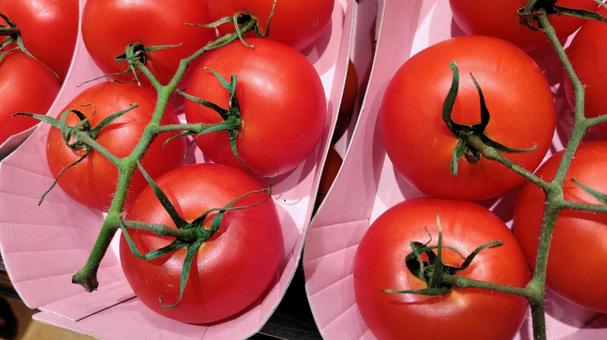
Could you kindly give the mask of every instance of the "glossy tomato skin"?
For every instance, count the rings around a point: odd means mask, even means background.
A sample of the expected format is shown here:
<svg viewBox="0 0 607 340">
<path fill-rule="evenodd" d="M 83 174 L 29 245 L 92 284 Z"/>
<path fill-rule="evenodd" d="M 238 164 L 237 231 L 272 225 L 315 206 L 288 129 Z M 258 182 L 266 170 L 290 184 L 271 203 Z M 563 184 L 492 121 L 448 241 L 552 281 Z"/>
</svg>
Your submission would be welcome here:
<svg viewBox="0 0 607 340">
<path fill-rule="evenodd" d="M 269 38 L 288 45 L 297 49 L 302 50 L 314 43 L 329 23 L 334 6 L 334 0 L 279 0 L 272 20 Z M 261 21 L 262 29 L 265 33 L 266 22 L 274 0 L 206 0 L 211 17 L 214 21 L 226 16 L 232 16 L 237 12 L 247 12 L 253 14 Z M 233 26 L 224 25 L 219 28 L 222 33 L 233 32 Z"/>
<path fill-rule="evenodd" d="M 585 104 L 585 113 L 587 117 L 593 117 L 607 113 L 607 98 L 604 93 L 607 93 L 607 65 L 603 62 L 597 62 L 607 60 L 607 24 L 596 21 L 587 21 L 576 35 L 567 51 L 567 53 L 574 68 L 580 79 L 585 86 L 586 93 Z M 567 98 L 571 107 L 575 108 L 575 99 L 573 89 L 570 81 L 566 73 L 563 74 L 566 90 Z M 602 124 L 595 129 L 604 137 L 607 137 L 607 124 Z M 603 9 L 600 13 L 604 16 L 607 16 L 607 9 Z"/>
<path fill-rule="evenodd" d="M 0 12 L 4 14 L 16 24 L 19 29 L 26 48 L 40 61 L 57 73 L 61 82 L 65 78 L 70 64 L 75 46 L 78 26 L 78 0 L 0 0 Z"/>
<path fill-rule="evenodd" d="M 183 249 L 154 261 L 142 261 L 133 256 L 124 238 L 120 242 L 120 256 L 123 270 L 132 288 L 141 301 L 154 311 L 167 317 L 189 323 L 203 324 L 222 320 L 240 312 L 259 299 L 279 275 L 279 265 L 283 255 L 283 241 L 281 229 L 273 201 L 269 199 L 257 206 L 226 213 L 218 234 L 204 244 L 194 259 L 192 268 L 183 299 L 177 308 L 165 309 L 158 303 L 161 295 L 166 304 L 174 303 L 179 295 L 179 283 L 185 252 Z M 208 209 L 222 207 L 235 198 L 249 192 L 263 189 L 254 179 L 241 170 L 228 166 L 212 164 L 197 164 L 178 169 L 166 174 L 157 181 L 182 217 L 190 221 L 196 218 Z M 128 214 L 127 219 L 175 226 L 154 195 L 151 189 L 147 188 L 137 198 Z M 132 231 L 130 234 L 141 251 L 150 251 L 167 245 L 173 240 L 155 236 L 148 233 Z M 237 207 L 262 201 L 266 194 L 261 193 L 248 196 L 236 202 Z"/>
<path fill-rule="evenodd" d="M 79 110 L 88 117 L 92 126 L 96 126 L 107 116 L 126 109 L 133 103 L 138 104 L 138 108 L 132 110 L 104 128 L 95 140 L 119 158 L 128 156 L 135 147 L 151 117 L 156 101 L 155 91 L 132 84 L 122 84 L 110 82 L 105 82 L 87 89 L 71 101 L 62 112 L 74 109 Z M 82 162 L 63 173 L 58 183 L 65 192 L 81 204 L 100 210 L 107 210 L 111 202 L 116 186 L 118 173 L 116 167 L 102 155 L 93 151 Z M 185 152 L 185 142 L 180 138 L 163 146 L 164 141 L 172 135 L 163 133 L 156 138 L 142 159 L 142 165 L 151 176 L 155 177 L 182 165 Z M 66 166 L 80 158 L 80 154 L 67 147 L 59 129 L 51 128 L 47 142 L 47 159 L 50 170 L 54 177 Z M 127 205 L 134 199 L 136 194 L 148 185 L 140 172 L 136 171 L 130 186 L 127 198 Z M 163 123 L 173 124 L 178 122 L 173 110 L 168 106 Z M 67 125 L 73 126 L 81 121 L 73 114 L 69 114 Z"/>
<path fill-rule="evenodd" d="M 599 283 L 607 279 L 607 274 L 604 269 L 607 264 L 607 216 L 603 214 L 584 213 L 565 210 L 559 214 L 554 231 L 549 258 L 546 284 L 556 292 L 570 301 L 583 307 L 603 313 L 607 312 L 607 292 L 604 285 Z M 600 202 L 572 182 L 572 178 L 600 192 L 607 193 L 607 182 L 604 177 L 607 170 L 607 142 L 594 142 L 581 145 L 567 175 L 564 186 L 564 199 L 571 201 L 585 203 L 600 204 Z M 544 212 L 544 193 L 530 183 L 523 187 L 518 197 L 514 217 L 514 226 L 515 234 L 527 259 L 530 267 L 534 267 L 542 219 Z M 538 175 L 547 181 L 553 178 L 563 154 L 562 151 L 548 160 L 538 171 Z"/>
<path fill-rule="evenodd" d="M 510 339 L 515 335 L 525 316 L 527 305 L 525 298 L 477 289 L 454 289 L 445 296 L 434 297 L 406 294 L 386 294 L 383 289 L 426 289 L 426 284 L 409 272 L 405 265 L 405 258 L 411 252 L 410 243 L 416 241 L 424 243 L 429 241 L 428 231 L 432 236 L 431 245 L 437 245 L 436 215 L 440 215 L 444 245 L 453 247 L 466 256 L 479 246 L 495 240 L 503 240 L 504 246 L 485 250 L 476 257 L 471 267 L 457 274 L 468 278 L 524 288 L 529 278 L 524 257 L 514 237 L 502 221 L 483 207 L 469 202 L 432 199 L 412 199 L 399 204 L 389 209 L 374 222 L 358 246 L 354 267 L 354 287 L 359 310 L 368 327 L 378 339 L 421 339 L 429 337 L 435 339 Z M 445 264 L 458 267 L 464 260 L 454 252 L 444 248 Z"/>
<path fill-rule="evenodd" d="M 255 48 L 248 48 L 238 41 L 218 50 L 212 52 L 202 59 L 200 65 L 194 70 L 187 92 L 192 95 L 215 103 L 225 108 L 228 104 L 229 94 L 213 74 L 204 68 L 213 68 L 225 79 L 230 79 L 231 75 L 237 75 L 236 94 L 240 105 L 243 124 L 237 140 L 238 151 L 242 160 L 259 175 L 274 176 L 284 174 L 294 169 L 311 153 L 320 140 L 324 129 L 327 114 L 325 94 L 320 78 L 312 65 L 299 51 L 271 40 L 247 39 Z M 199 137 L 196 141 L 203 153 L 215 162 L 242 167 L 231 151 L 227 132 L 213 132 Z M 190 101 L 185 101 L 186 120 L 191 123 L 216 123 L 222 121 L 220 115 L 214 111 Z"/>
<path fill-rule="evenodd" d="M 43 65 L 21 52 L 9 52 L 0 63 L 0 145 L 13 134 L 26 130 L 39 122 L 32 118 L 20 116 L 16 117 L 12 116 L 18 112 L 24 112 L 45 114 L 52 104 L 60 88 L 57 78 Z"/>
<path fill-rule="evenodd" d="M 528 51 L 549 47 L 549 41 L 542 31 L 534 31 L 521 24 L 518 9 L 524 7 L 527 2 L 526 0 L 496 0 L 488 1 L 466 0 L 450 0 L 451 7 L 454 19 L 460 28 L 466 33 L 472 35 L 487 35 L 507 40 Z M 582 19 L 561 15 L 551 15 L 550 20 L 555 28 L 558 37 L 563 41 L 584 23 Z M 593 0 L 560 0 L 556 2 L 557 6 L 579 9 L 596 10 L 598 6 Z"/>
<path fill-rule="evenodd" d="M 379 127 L 387 153 L 397 170 L 420 190 L 435 197 L 480 200 L 496 197 L 522 183 L 522 178 L 496 162 L 484 159 L 472 164 L 464 158 L 460 158 L 458 176 L 451 176 L 450 164 L 457 139 L 442 120 L 442 105 L 452 83 L 452 72 L 448 64 L 454 60 L 460 68 L 460 86 L 452 117 L 457 123 L 470 125 L 480 123 L 480 110 L 479 97 L 470 76 L 470 72 L 475 76 L 483 90 L 491 118 L 485 133 L 494 140 L 512 148 L 523 148 L 536 147 L 534 151 L 507 155 L 510 159 L 532 171 L 540 163 L 550 144 L 555 126 L 556 115 L 552 96 L 548 84 L 537 65 L 521 50 L 502 40 L 488 37 L 472 36 L 451 39 L 433 46 L 412 57 L 399 69 L 387 88 L 380 114 Z"/>
<path fill-rule="evenodd" d="M 119 0 L 88 0 L 84 8 L 82 26 L 83 38 L 87 48 L 96 64 L 106 73 L 114 73 L 124 71 L 129 65 L 125 62 L 116 62 L 114 58 L 125 53 L 125 47 L 131 43 L 141 43 L 147 47 L 163 45 L 181 45 L 177 47 L 158 50 L 149 54 L 148 66 L 162 84 L 169 81 L 177 69 L 180 59 L 187 57 L 213 39 L 216 33 L 212 30 L 186 24 L 205 24 L 210 22 L 203 2 L 199 0 L 188 0 L 176 2 L 172 0 L 129 1 Z M 130 74 L 122 78 L 133 78 Z"/>
</svg>

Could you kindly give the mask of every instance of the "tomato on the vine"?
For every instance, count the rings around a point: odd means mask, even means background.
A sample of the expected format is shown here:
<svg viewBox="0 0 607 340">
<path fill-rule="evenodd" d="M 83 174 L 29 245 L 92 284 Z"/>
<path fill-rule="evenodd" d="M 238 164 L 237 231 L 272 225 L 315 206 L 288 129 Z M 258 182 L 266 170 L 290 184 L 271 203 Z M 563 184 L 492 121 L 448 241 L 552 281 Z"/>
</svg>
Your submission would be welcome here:
<svg viewBox="0 0 607 340">
<path fill-rule="evenodd" d="M 607 73 L 607 64 L 602 61 L 607 60 L 607 23 L 595 21 L 587 21 L 576 35 L 567 51 L 569 57 L 573 67 L 581 81 L 584 84 L 586 93 L 585 102 L 585 113 L 587 117 L 594 117 L 603 114 L 607 114 Z M 573 90 L 569 77 L 564 72 L 564 81 L 566 89 L 567 98 L 572 108 L 575 106 L 575 102 Z M 602 124 L 597 129 L 603 137 L 607 137 L 607 124 Z M 607 9 L 603 9 L 600 14 L 607 17 Z"/>
<path fill-rule="evenodd" d="M 12 135 L 25 130 L 35 125 L 37 121 L 33 118 L 21 116 L 14 116 L 15 113 L 24 112 L 45 114 L 52 104 L 60 88 L 59 84 L 55 76 L 43 65 L 21 52 L 15 51 L 9 53 L 0 60 L 0 145 Z"/>
<path fill-rule="evenodd" d="M 521 24 L 518 10 L 526 5 L 527 0 L 495 0 L 489 1 L 467 0 L 449 0 L 455 21 L 465 33 L 475 35 L 487 35 L 507 40 L 526 50 L 532 50 L 549 47 L 549 40 L 542 31 L 533 30 Z M 563 41 L 583 24 L 583 19 L 562 15 L 551 15 L 550 20 L 556 31 L 558 37 Z M 593 0 L 558 0 L 555 5 L 575 9 L 596 10 L 599 5 Z"/>
<path fill-rule="evenodd" d="M 555 225 L 548 261 L 547 278 L 547 285 L 560 295 L 574 303 L 589 309 L 604 313 L 607 312 L 607 291 L 602 283 L 607 279 L 607 273 L 604 269 L 607 265 L 607 214 L 562 210 Z M 604 204 L 572 181 L 574 180 L 601 193 L 607 193 L 607 181 L 604 176 L 607 171 L 607 142 L 594 142 L 580 145 L 564 182 L 564 199 L 579 203 Z M 524 186 L 518 197 L 514 215 L 514 232 L 531 267 L 535 266 L 535 260 L 544 211 L 545 195 L 541 189 L 529 183 Z M 563 151 L 551 157 L 536 173 L 546 181 L 552 180 L 563 155 Z"/>
<path fill-rule="evenodd" d="M 66 106 L 63 112 L 71 110 L 77 110 L 87 117 L 90 125 L 94 128 L 106 117 L 129 108 L 133 103 L 138 105 L 102 129 L 95 140 L 119 158 L 128 156 L 134 149 L 151 118 L 156 100 L 155 90 L 130 83 L 123 84 L 110 82 L 103 82 L 83 91 Z M 98 152 L 92 150 L 84 159 L 64 172 L 60 177 L 58 183 L 65 192 L 78 202 L 100 210 L 107 210 L 113 197 L 117 182 L 118 171 L 115 165 Z M 183 164 L 185 152 L 185 142 L 181 139 L 174 140 L 165 145 L 162 144 L 172 135 L 167 133 L 157 136 L 141 161 L 144 168 L 154 177 L 158 176 Z M 61 131 L 56 128 L 51 128 L 47 142 L 47 161 L 52 174 L 56 177 L 63 169 L 83 156 L 84 150 L 74 150 L 67 146 Z M 148 184 L 138 170 L 133 177 L 126 202 L 132 201 L 137 193 Z M 172 108 L 168 106 L 163 123 L 174 124 L 178 121 Z M 70 113 L 65 123 L 70 126 L 75 126 L 82 121 L 74 113 Z"/>
<path fill-rule="evenodd" d="M 546 153 L 551 141 L 555 127 L 556 114 L 552 95 L 548 84 L 539 68 L 531 58 L 515 46 L 505 41 L 489 37 L 472 36 L 451 39 L 432 46 L 412 57 L 399 69 L 386 90 L 379 120 L 379 125 L 387 153 L 397 170 L 421 191 L 436 197 L 478 200 L 496 197 L 522 183 L 524 179 L 497 162 L 482 158 L 478 160 L 460 157 L 457 176 L 452 175 L 451 163 L 458 140 L 443 120 L 442 114 L 443 104 L 451 86 L 453 73 L 449 66 L 450 62 L 455 61 L 459 67 L 461 76 L 459 90 L 453 110 L 453 119 L 457 124 L 473 125 L 481 122 L 480 99 L 470 74 L 476 78 L 482 89 L 490 115 L 490 119 L 485 131 L 487 137 L 510 148 L 523 149 L 534 148 L 526 152 L 506 154 L 510 159 L 528 169 L 535 170 Z"/>
<path fill-rule="evenodd" d="M 186 253 L 183 248 L 170 255 L 166 255 L 152 261 L 141 260 L 134 256 L 123 235 L 120 244 L 120 257 L 124 273 L 138 298 L 151 309 L 164 316 L 189 323 L 211 323 L 228 318 L 240 312 L 259 299 L 279 274 L 279 265 L 283 256 L 283 241 L 281 227 L 273 201 L 262 192 L 245 196 L 234 203 L 236 207 L 261 203 L 251 207 L 226 212 L 218 232 L 205 242 L 195 255 L 182 299 L 177 307 L 168 309 L 161 306 L 159 298 L 166 304 L 171 304 L 179 299 L 180 278 Z M 212 164 L 196 164 L 171 171 L 157 180 L 157 184 L 166 194 L 181 217 L 187 221 L 192 221 L 209 209 L 225 207 L 229 202 L 245 194 L 263 189 L 257 181 L 241 170 L 228 166 Z M 174 229 L 175 225 L 151 189 L 147 187 L 136 199 L 127 216 L 128 220 L 165 225 Z M 175 238 L 157 236 L 147 231 L 131 230 L 129 234 L 140 252 L 145 253 L 169 245 Z M 213 218 L 211 213 L 203 225 L 208 229 Z"/>
<path fill-rule="evenodd" d="M 70 64 L 75 46 L 78 27 L 78 0 L 0 0 L 0 13 L 4 14 L 17 26 L 26 48 L 36 58 L 58 74 L 61 81 L 65 78 Z M 0 23 L 4 23 L 4 20 L 0 19 Z"/>
<path fill-rule="evenodd" d="M 432 199 L 412 199 L 399 204 L 389 209 L 373 223 L 358 246 L 353 270 L 356 301 L 361 314 L 368 327 L 378 339 L 421 339 L 425 338 L 446 339 L 511 339 L 521 325 L 527 310 L 526 300 L 522 297 L 480 289 L 451 287 L 445 295 L 433 296 L 387 293 L 385 289 L 398 290 L 417 290 L 426 288 L 427 284 L 411 272 L 405 263 L 406 257 L 412 252 L 411 243 L 416 242 L 429 246 L 437 246 L 438 229 L 437 215 L 441 222 L 444 265 L 460 267 L 465 257 L 484 244 L 495 241 L 503 241 L 503 246 L 482 250 L 474 259 L 469 267 L 455 275 L 477 280 L 516 287 L 525 287 L 529 278 L 524 257 L 513 235 L 501 220 L 483 207 L 469 202 Z"/>
<path fill-rule="evenodd" d="M 284 43 L 300 50 L 312 45 L 324 30 L 330 20 L 334 5 L 334 0 L 308 0 L 304 1 L 292 0 L 278 0 L 275 12 L 271 22 L 269 38 Z M 249 12 L 260 20 L 262 30 L 264 31 L 274 0 L 206 0 L 210 15 L 214 21 L 226 16 L 231 16 L 238 12 Z M 234 26 L 224 25 L 219 28 L 221 32 L 225 33 L 234 31 Z"/>
<path fill-rule="evenodd" d="M 256 173 L 268 176 L 275 176 L 291 171 L 303 161 L 313 150 L 319 142 L 323 132 L 327 115 L 326 100 L 321 80 L 311 63 L 298 51 L 285 45 L 269 40 L 252 38 L 247 40 L 254 48 L 246 47 L 239 41 L 211 52 L 202 59 L 192 75 L 187 91 L 191 95 L 209 101 L 227 109 L 229 101 L 230 93 L 211 71 L 215 71 L 228 82 L 232 76 L 236 76 L 236 95 L 240 109 L 242 124 L 236 140 L 238 154 L 245 165 Z M 219 163 L 242 167 L 230 148 L 228 132 L 213 132 L 199 136 L 195 141 L 207 157 Z M 218 112 L 186 99 L 185 108 L 188 123 L 204 123 L 208 124 L 221 122 L 222 118 Z"/>
<path fill-rule="evenodd" d="M 106 73 L 115 73 L 125 71 L 129 65 L 125 62 L 117 62 L 114 58 L 125 54 L 125 49 L 128 44 L 140 43 L 145 47 L 163 46 L 167 47 L 146 54 L 146 64 L 162 84 L 169 81 L 177 69 L 181 59 L 187 57 L 210 41 L 215 37 L 214 30 L 195 26 L 189 24 L 208 24 L 210 21 L 203 1 L 197 0 L 184 0 L 180 1 L 166 0 L 131 1 L 113 0 L 88 0 L 85 5 L 82 20 L 82 31 L 85 44 L 95 63 Z M 128 74 L 119 79 L 132 79 L 132 75 Z"/>
</svg>

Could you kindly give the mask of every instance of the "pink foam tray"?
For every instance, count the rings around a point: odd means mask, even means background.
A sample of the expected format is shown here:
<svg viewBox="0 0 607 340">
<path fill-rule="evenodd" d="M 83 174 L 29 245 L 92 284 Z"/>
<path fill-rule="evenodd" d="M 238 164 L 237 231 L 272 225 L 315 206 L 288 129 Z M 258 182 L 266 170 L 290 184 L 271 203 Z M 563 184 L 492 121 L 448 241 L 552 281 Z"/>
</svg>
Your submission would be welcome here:
<svg viewBox="0 0 607 340">
<path fill-rule="evenodd" d="M 273 195 L 282 223 L 286 254 L 275 284 L 265 296 L 243 314 L 224 322 L 208 326 L 185 324 L 162 317 L 148 310 L 133 294 L 122 272 L 115 249 L 107 254 L 101 264 L 99 275 L 100 287 L 93 293 L 86 293 L 83 288 L 71 283 L 71 276 L 82 266 L 95 239 L 103 217 L 103 213 L 82 206 L 72 200 L 58 188 L 54 189 L 41 206 L 37 206 L 38 199 L 54 180 L 47 167 L 45 149 L 49 125 L 42 125 L 13 153 L 0 163 L 0 250 L 13 285 L 27 306 L 42 311 L 33 317 L 38 320 L 101 338 L 136 338 L 235 339 L 248 337 L 261 329 L 280 302 L 293 276 L 300 258 L 318 186 L 320 175 L 329 146 L 345 81 L 347 62 L 354 22 L 352 0 L 336 0 L 331 23 L 317 43 L 305 52 L 321 76 L 327 99 L 329 118 L 321 144 L 302 165 L 279 181 L 273 188 Z M 82 83 L 103 74 L 93 63 L 79 35 L 75 55 L 75 61 L 69 73 L 63 89 L 50 111 L 55 115 L 77 94 L 92 83 L 78 87 Z M 80 0 L 81 9 L 86 0 Z"/>
<path fill-rule="evenodd" d="M 435 43 L 462 34 L 453 22 L 449 2 L 442 0 L 382 0 L 379 4 L 381 21 L 378 44 L 369 82 L 360 117 L 342 167 L 331 190 L 310 226 L 303 261 L 305 273 L 307 294 L 316 323 L 325 339 L 376 339 L 362 319 L 355 300 L 352 270 L 358 244 L 369 227 L 379 215 L 400 201 L 423 196 L 396 172 L 386 153 L 376 127 L 377 118 L 386 87 L 398 68 L 411 56 Z M 549 339 L 607 339 L 607 317 L 569 304 L 550 293 L 547 303 L 547 324 Z M 512 201 L 504 200 L 488 204 L 507 222 L 512 214 Z M 515 339 L 532 339 L 531 325 L 528 319 L 518 333 Z M 559 136 L 555 133 L 553 151 L 564 148 Z"/>
</svg>

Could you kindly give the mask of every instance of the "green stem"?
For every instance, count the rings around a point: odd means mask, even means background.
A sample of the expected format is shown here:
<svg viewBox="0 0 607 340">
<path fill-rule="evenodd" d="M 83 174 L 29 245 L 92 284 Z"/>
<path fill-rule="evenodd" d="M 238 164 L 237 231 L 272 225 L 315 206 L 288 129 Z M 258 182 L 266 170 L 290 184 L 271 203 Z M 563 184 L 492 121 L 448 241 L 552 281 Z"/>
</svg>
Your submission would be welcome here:
<svg viewBox="0 0 607 340">
<path fill-rule="evenodd" d="M 486 158 L 500 163 L 509 169 L 517 173 L 541 188 L 545 190 L 549 188 L 549 184 L 536 175 L 532 172 L 517 164 L 500 153 L 494 148 L 485 144 L 478 136 L 473 134 L 467 137 L 468 143 L 481 153 Z"/>
<path fill-rule="evenodd" d="M 559 207 L 561 209 L 568 209 L 580 211 L 584 211 L 596 213 L 607 213 L 607 205 L 603 205 L 583 203 L 567 201 L 562 201 L 564 202 L 560 202 Z"/>
<path fill-rule="evenodd" d="M 146 77 L 150 82 L 156 91 L 160 91 L 162 89 L 162 85 L 161 84 L 156 77 L 149 69 L 146 65 L 142 63 L 138 63 L 137 66 L 142 74 L 146 76 Z"/>
<path fill-rule="evenodd" d="M 597 125 L 602 124 L 607 122 L 607 113 L 595 117 L 586 119 L 585 123 L 587 128 L 589 128 Z"/>
<path fill-rule="evenodd" d="M 74 135 L 74 138 L 90 147 L 102 155 L 116 166 L 119 166 L 121 161 L 119 158 L 89 135 L 85 132 L 79 132 Z"/>
<path fill-rule="evenodd" d="M 571 164 L 573 157 L 579 146 L 586 129 L 584 113 L 585 106 L 585 90 L 583 85 L 576 73 L 567 55 L 563 46 L 559 40 L 555 31 L 546 14 L 542 12 L 538 18 L 546 34 L 554 47 L 561 62 L 565 68 L 566 72 L 572 83 L 575 93 L 575 123 L 572 134 L 564 152 L 564 155 L 555 175 L 553 182 L 562 188 L 567 172 Z"/>
<path fill-rule="evenodd" d="M 472 279 L 457 275 L 443 274 L 442 281 L 458 287 L 463 289 L 466 288 L 478 288 L 490 290 L 510 294 L 517 295 L 525 297 L 530 298 L 531 294 L 526 288 L 514 287 L 505 285 L 501 285 Z"/>
<path fill-rule="evenodd" d="M 118 216 L 114 214 L 108 214 L 103 224 L 102 228 L 95 244 L 93 247 L 85 264 L 72 278 L 72 282 L 76 284 L 81 284 L 87 292 L 91 292 L 97 289 L 98 285 L 97 274 L 101 261 L 105 254 L 117 229 L 117 226 L 119 222 Z"/>
<path fill-rule="evenodd" d="M 84 266 L 73 277 L 73 282 L 81 284 L 87 291 L 95 290 L 98 285 L 96 277 L 100 262 L 110 244 L 112 239 L 119 227 L 119 220 L 117 216 L 121 216 L 125 203 L 129 185 L 140 160 L 158 133 L 184 127 L 191 128 L 196 131 L 201 130 L 205 127 L 201 124 L 170 125 L 162 128 L 160 124 L 164 114 L 170 97 L 176 90 L 189 64 L 204 53 L 216 48 L 223 46 L 238 38 L 236 34 L 229 34 L 204 46 L 189 57 L 181 60 L 176 73 L 167 85 L 161 85 L 147 67 L 137 60 L 133 63 L 150 81 L 156 89 L 158 95 L 155 108 L 149 123 L 136 146 L 129 156 L 117 161 L 109 156 L 117 165 L 119 172 L 116 190 L 106 218 L 88 259 Z M 249 30 L 254 23 L 250 22 L 243 29 Z M 91 147 L 101 150 L 95 143 L 90 143 Z"/>
<path fill-rule="evenodd" d="M 130 229 L 138 230 L 147 231 L 151 232 L 159 236 L 168 237 L 173 237 L 182 240 L 186 241 L 190 241 L 195 236 L 193 232 L 187 230 L 174 228 L 170 228 L 164 225 L 160 225 L 150 224 L 145 223 L 136 221 L 124 221 L 125 225 Z"/>
</svg>

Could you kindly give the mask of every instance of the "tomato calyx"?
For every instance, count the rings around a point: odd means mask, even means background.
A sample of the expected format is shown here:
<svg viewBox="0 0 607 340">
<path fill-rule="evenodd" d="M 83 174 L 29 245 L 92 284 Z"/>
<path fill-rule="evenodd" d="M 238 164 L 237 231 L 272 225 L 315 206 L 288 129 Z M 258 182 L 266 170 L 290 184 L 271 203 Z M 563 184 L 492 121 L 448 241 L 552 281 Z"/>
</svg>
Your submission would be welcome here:
<svg viewBox="0 0 607 340">
<path fill-rule="evenodd" d="M 188 280 L 193 259 L 201 247 L 218 232 L 226 212 L 251 208 L 263 203 L 271 197 L 271 189 L 269 188 L 248 192 L 235 198 L 223 207 L 208 209 L 195 219 L 191 221 L 187 221 L 181 217 L 177 210 L 166 195 L 145 170 L 138 161 L 138 167 L 159 201 L 169 215 L 176 228 L 170 228 L 164 225 L 148 224 L 144 222 L 120 220 L 120 227 L 127 243 L 134 256 L 142 260 L 150 261 L 175 252 L 184 248 L 186 253 L 180 278 L 179 298 L 172 304 L 165 304 L 163 294 L 159 298 L 159 304 L 166 309 L 176 308 L 181 303 Z M 173 241 L 166 246 L 143 254 L 138 248 L 129 233 L 129 229 L 151 232 L 156 235 L 166 237 L 174 237 Z M 261 193 L 267 193 L 262 199 L 247 205 L 236 205 L 236 203 L 248 196 Z M 210 226 L 205 226 L 206 222 L 210 219 Z"/>
<path fill-rule="evenodd" d="M 191 95 L 178 89 L 178 93 L 187 99 L 198 104 L 211 109 L 219 114 L 224 122 L 213 125 L 203 131 L 196 133 L 189 130 L 175 137 L 195 135 L 193 140 L 190 145 L 191 146 L 199 136 L 210 132 L 223 131 L 227 132 L 232 153 L 242 166 L 256 175 L 265 178 L 273 176 L 266 176 L 251 168 L 239 155 L 237 144 L 238 135 L 242 127 L 242 118 L 241 109 L 238 98 L 236 94 L 237 82 L 237 75 L 231 75 L 229 82 L 214 69 L 209 67 L 204 69 L 213 74 L 218 81 L 229 93 L 228 108 L 224 109 L 219 105 Z"/>
<path fill-rule="evenodd" d="M 518 12 L 520 19 L 520 23 L 533 30 L 544 30 L 539 20 L 539 16 L 544 15 L 563 15 L 585 19 L 599 21 L 607 23 L 607 18 L 596 12 L 588 10 L 563 7 L 556 5 L 558 0 L 533 0 L 528 1 L 527 5 L 519 9 Z M 605 6 L 604 4 L 600 4 L 601 6 Z"/>
<path fill-rule="evenodd" d="M 448 294 L 453 288 L 456 274 L 467 269 L 479 253 L 486 249 L 499 247 L 503 245 L 502 241 L 493 241 L 480 246 L 467 256 L 463 256 L 457 249 L 444 245 L 441 224 L 439 216 L 437 214 L 438 241 L 436 246 L 429 246 L 430 241 L 423 243 L 416 241 L 409 244 L 412 252 L 407 255 L 405 259 L 405 264 L 410 273 L 427 284 L 427 288 L 411 290 L 385 289 L 383 292 L 393 294 L 414 294 L 430 296 L 439 296 Z M 464 260 L 460 266 L 452 266 L 448 265 L 443 262 L 443 249 L 449 249 L 461 257 Z"/>
<path fill-rule="evenodd" d="M 59 119 L 54 118 L 44 115 L 29 113 L 16 113 L 15 116 L 25 116 L 33 118 L 49 124 L 54 127 L 60 129 L 64 142 L 79 158 L 62 168 L 58 173 L 53 182 L 45 192 L 41 196 L 37 205 L 41 205 L 46 197 L 57 184 L 62 175 L 69 169 L 83 161 L 94 149 L 105 149 L 95 141 L 104 128 L 117 119 L 132 110 L 139 106 L 136 104 L 131 104 L 128 108 L 112 114 L 103 119 L 100 123 L 95 126 L 91 125 L 87 116 L 80 110 L 74 109 L 61 113 Z M 70 114 L 74 114 L 80 121 L 74 126 L 67 125 L 67 119 Z M 116 163 L 115 157 L 108 152 L 103 152 L 105 156 L 109 156 L 108 158 Z M 94 115 L 95 109 L 94 105 L 90 104 L 85 106 L 89 106 L 93 109 L 91 115 Z"/>
<path fill-rule="evenodd" d="M 38 59 L 25 47 L 23 40 L 21 36 L 21 32 L 17 26 L 9 17 L 2 13 L 0 13 L 0 17 L 6 22 L 6 25 L 0 25 L 0 36 L 7 36 L 0 44 L 0 50 L 4 50 L 8 46 L 9 46 L 13 43 L 17 43 L 17 48 L 30 57 L 36 60 Z M 9 49 L 0 54 L 0 60 L 9 52 L 14 49 Z"/>
<path fill-rule="evenodd" d="M 459 86 L 459 68 L 453 60 L 450 64 L 453 75 L 451 87 L 443 104 L 442 111 L 442 118 L 449 129 L 458 140 L 453 152 L 451 164 L 451 172 L 453 176 L 457 176 L 458 170 L 458 162 L 461 157 L 465 157 L 467 161 L 473 164 L 479 162 L 483 153 L 481 149 L 486 146 L 498 151 L 509 153 L 520 153 L 533 151 L 537 148 L 535 145 L 529 148 L 519 149 L 511 148 L 491 139 L 486 135 L 485 131 L 490 121 L 490 113 L 487 107 L 485 98 L 482 90 L 474 75 L 470 75 L 479 95 L 481 119 L 480 123 L 472 125 L 465 125 L 456 123 L 452 117 L 454 105 L 458 94 Z"/>
<path fill-rule="evenodd" d="M 201 51 L 206 52 L 222 47 L 238 39 L 247 47 L 252 48 L 253 46 L 247 43 L 244 39 L 244 34 L 250 31 L 260 38 L 268 37 L 270 24 L 275 11 L 276 4 L 275 0 L 267 21 L 267 26 L 265 31 L 261 30 L 258 19 L 254 16 L 245 12 L 238 12 L 232 16 L 227 16 L 209 24 L 201 24 L 189 23 L 186 25 L 196 26 L 208 29 L 215 29 L 224 24 L 233 24 L 235 29 L 235 33 L 226 34 L 205 46 Z M 102 77 L 123 75 L 130 72 L 139 86 L 141 86 L 137 69 L 151 62 L 150 54 L 156 51 L 169 48 L 176 48 L 181 47 L 181 44 L 166 45 L 144 46 L 144 44 L 138 42 L 129 44 L 125 47 L 125 53 L 114 58 L 116 62 L 127 62 L 128 66 L 125 70 L 107 75 Z M 150 73 L 148 77 L 154 77 Z"/>
</svg>

